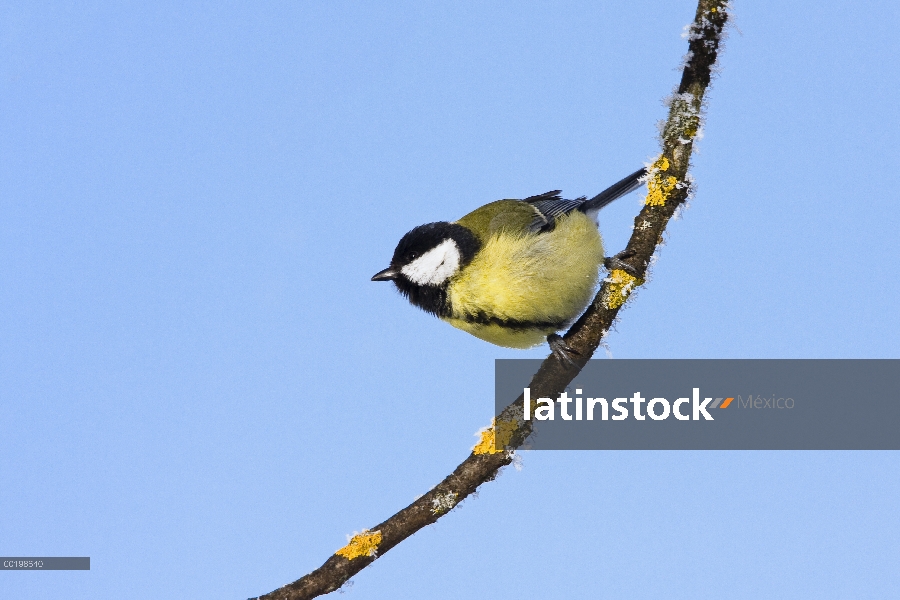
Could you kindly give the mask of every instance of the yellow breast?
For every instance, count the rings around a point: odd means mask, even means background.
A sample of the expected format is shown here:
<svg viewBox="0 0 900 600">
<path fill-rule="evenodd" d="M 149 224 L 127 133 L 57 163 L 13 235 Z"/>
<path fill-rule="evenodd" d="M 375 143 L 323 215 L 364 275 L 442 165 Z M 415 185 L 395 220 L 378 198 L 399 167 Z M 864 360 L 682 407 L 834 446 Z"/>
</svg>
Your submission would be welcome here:
<svg viewBox="0 0 900 600">
<path fill-rule="evenodd" d="M 566 327 L 582 313 L 592 298 L 599 277 L 599 267 L 604 257 L 601 238 L 595 223 L 581 212 L 575 211 L 559 218 L 553 232 L 535 234 L 500 231 L 488 238 L 472 262 L 451 280 L 447 293 L 453 313 L 445 319 L 452 325 L 489 342 L 506 347 L 526 348 L 541 344 L 548 334 Z"/>
</svg>

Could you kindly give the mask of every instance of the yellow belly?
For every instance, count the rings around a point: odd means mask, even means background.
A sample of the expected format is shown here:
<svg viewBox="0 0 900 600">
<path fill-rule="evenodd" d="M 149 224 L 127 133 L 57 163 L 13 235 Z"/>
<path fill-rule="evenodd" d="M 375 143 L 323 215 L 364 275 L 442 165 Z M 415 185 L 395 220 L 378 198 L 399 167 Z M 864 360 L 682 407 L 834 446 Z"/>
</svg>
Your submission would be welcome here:
<svg viewBox="0 0 900 600">
<path fill-rule="evenodd" d="M 505 347 L 528 348 L 543 343 L 547 335 L 565 327 L 580 316 L 592 298 L 597 284 L 603 253 L 602 242 L 595 223 L 582 213 L 575 211 L 557 221 L 556 228 L 551 232 L 539 234 L 511 234 L 503 231 L 490 237 L 472 262 L 451 280 L 447 293 L 453 313 L 444 319 L 452 325 L 486 341 Z M 512 322 L 520 325 L 512 328 L 502 326 L 501 322 Z M 528 323 L 536 324 L 530 327 L 521 326 Z"/>
</svg>

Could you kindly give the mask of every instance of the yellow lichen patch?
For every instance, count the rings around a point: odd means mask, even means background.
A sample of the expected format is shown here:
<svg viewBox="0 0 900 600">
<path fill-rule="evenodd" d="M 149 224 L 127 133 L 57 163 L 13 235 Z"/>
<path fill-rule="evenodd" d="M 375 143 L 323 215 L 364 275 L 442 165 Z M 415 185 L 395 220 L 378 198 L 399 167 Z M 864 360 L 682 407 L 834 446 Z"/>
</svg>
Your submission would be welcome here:
<svg viewBox="0 0 900 600">
<path fill-rule="evenodd" d="M 504 451 L 517 427 L 516 421 L 501 420 L 498 424 L 494 418 L 490 427 L 481 431 L 481 436 L 480 440 L 473 449 L 473 454 L 496 454 Z"/>
<path fill-rule="evenodd" d="M 670 167 L 670 163 L 666 157 L 662 156 L 649 167 L 649 177 L 647 183 L 648 189 L 648 193 L 644 203 L 653 206 L 664 206 L 669 195 L 677 184 L 677 179 L 673 176 L 665 175 L 665 171 Z"/>
<path fill-rule="evenodd" d="M 518 423 L 515 421 L 501 420 L 495 427 L 496 432 L 495 439 L 496 445 L 503 449 L 508 446 L 513 435 L 518 427 Z"/>
<path fill-rule="evenodd" d="M 375 556 L 378 546 L 382 540 L 382 535 L 380 531 L 375 531 L 363 530 L 362 532 L 355 535 L 351 538 L 347 545 L 335 552 L 335 554 L 342 556 L 349 560 L 363 556 Z"/>
<path fill-rule="evenodd" d="M 689 115 L 684 120 L 684 126 L 683 137 L 689 140 L 694 138 L 696 136 L 700 126 L 700 118 L 696 115 Z"/>
<path fill-rule="evenodd" d="M 615 269 L 610 272 L 610 277 L 606 280 L 608 284 L 606 296 L 604 299 L 604 305 L 609 309 L 614 309 L 619 307 L 624 304 L 633 289 L 643 282 L 623 270 Z"/>
</svg>

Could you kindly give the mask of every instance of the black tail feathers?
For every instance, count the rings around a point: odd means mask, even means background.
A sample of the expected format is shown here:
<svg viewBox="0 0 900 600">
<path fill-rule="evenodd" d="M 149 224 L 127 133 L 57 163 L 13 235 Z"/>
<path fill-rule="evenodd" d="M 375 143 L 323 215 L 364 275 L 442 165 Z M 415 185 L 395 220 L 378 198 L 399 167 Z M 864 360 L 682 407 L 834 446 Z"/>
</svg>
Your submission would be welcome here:
<svg viewBox="0 0 900 600">
<path fill-rule="evenodd" d="M 594 197 L 583 203 L 579 208 L 582 212 L 596 212 L 617 199 L 630 193 L 640 187 L 643 183 L 640 179 L 646 175 L 646 168 L 642 168 L 612 185 Z"/>
</svg>

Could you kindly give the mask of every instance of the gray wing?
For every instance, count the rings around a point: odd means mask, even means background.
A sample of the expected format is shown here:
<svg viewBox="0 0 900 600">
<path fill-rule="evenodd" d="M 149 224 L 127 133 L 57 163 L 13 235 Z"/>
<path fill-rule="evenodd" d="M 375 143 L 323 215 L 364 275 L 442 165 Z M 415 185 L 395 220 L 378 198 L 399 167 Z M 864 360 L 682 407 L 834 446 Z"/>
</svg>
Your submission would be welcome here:
<svg viewBox="0 0 900 600">
<path fill-rule="evenodd" d="M 576 210 L 584 204 L 587 198 L 583 197 L 572 200 L 560 198 L 560 189 L 524 199 L 523 201 L 532 205 L 536 212 L 535 218 L 530 225 L 530 229 L 537 234 L 553 230 L 557 218 Z"/>
<path fill-rule="evenodd" d="M 591 215 L 613 201 L 632 192 L 644 184 L 643 178 L 646 174 L 646 168 L 641 168 L 611 186 L 593 198 L 589 200 L 582 196 L 573 200 L 567 200 L 560 197 L 561 190 L 553 190 L 540 195 L 530 197 L 523 200 L 535 209 L 536 215 L 530 226 L 532 231 L 538 233 L 552 231 L 555 226 L 556 219 L 577 209 Z"/>
</svg>

